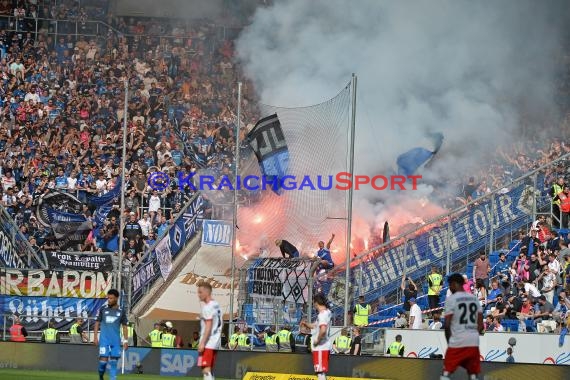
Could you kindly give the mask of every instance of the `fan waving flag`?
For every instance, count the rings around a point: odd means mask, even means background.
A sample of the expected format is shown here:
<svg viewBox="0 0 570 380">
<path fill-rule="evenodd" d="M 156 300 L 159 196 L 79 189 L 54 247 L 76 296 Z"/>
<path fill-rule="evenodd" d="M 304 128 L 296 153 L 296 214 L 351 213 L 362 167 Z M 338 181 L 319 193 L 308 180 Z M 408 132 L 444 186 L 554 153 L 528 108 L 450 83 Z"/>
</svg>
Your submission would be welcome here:
<svg viewBox="0 0 570 380">
<path fill-rule="evenodd" d="M 281 180 L 287 173 L 289 158 L 289 153 L 279 119 L 276 113 L 258 121 L 252 130 L 248 133 L 247 138 L 250 145 L 256 156 L 260 166 L 261 174 L 266 178 L 267 186 L 271 188 L 276 194 L 281 194 Z"/>
<path fill-rule="evenodd" d="M 416 147 L 398 156 L 397 160 L 398 174 L 407 176 L 412 175 L 417 172 L 420 168 L 424 166 L 433 158 L 440 148 L 443 142 L 443 133 L 432 133 L 428 135 L 428 141 L 426 141 L 425 147 Z"/>
</svg>

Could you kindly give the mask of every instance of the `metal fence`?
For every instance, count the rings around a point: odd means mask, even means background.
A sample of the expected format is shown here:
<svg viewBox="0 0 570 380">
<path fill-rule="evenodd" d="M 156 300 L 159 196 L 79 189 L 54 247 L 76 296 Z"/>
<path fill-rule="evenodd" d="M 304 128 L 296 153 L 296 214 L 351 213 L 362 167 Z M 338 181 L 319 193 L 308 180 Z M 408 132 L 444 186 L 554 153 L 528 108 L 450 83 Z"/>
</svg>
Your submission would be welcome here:
<svg viewBox="0 0 570 380">
<path fill-rule="evenodd" d="M 12 218 L 3 206 L 0 205 L 0 265 L 11 268 L 46 268 L 47 264 L 33 248 L 26 237 L 22 234 Z"/>
<path fill-rule="evenodd" d="M 36 329 L 30 329 L 25 321 L 27 319 L 33 320 L 37 326 L 42 325 L 37 322 L 42 322 L 47 327 L 48 322 L 55 319 L 61 323 L 72 324 L 77 319 L 73 318 L 58 318 L 38 317 L 37 315 L 25 314 L 19 314 L 18 316 L 22 321 L 22 325 L 26 328 L 28 335 L 26 338 L 26 342 L 41 342 L 41 340 L 44 328 Z M 9 330 L 14 322 L 14 314 L 1 314 L 2 328 L 1 327 L 2 341 L 10 341 L 10 334 Z M 96 319 L 95 317 L 84 318 L 82 326 L 88 338 L 84 345 L 93 342 L 93 329 Z M 70 343 L 70 338 L 69 329 L 58 329 L 58 333 L 60 337 L 60 343 Z"/>
<path fill-rule="evenodd" d="M 450 273 L 454 271 L 466 272 L 470 270 L 470 265 L 480 252 L 492 253 L 500 249 L 513 253 L 511 242 L 516 239 L 520 229 L 526 230 L 539 214 L 551 216 L 552 200 L 547 192 L 554 178 L 553 169 L 570 158 L 568 154 L 527 174 L 500 189 L 479 198 L 459 208 L 428 222 L 412 231 L 394 238 L 359 255 L 351 261 L 351 282 L 355 294 L 364 295 L 367 301 L 379 310 L 378 314 L 383 313 L 386 307 L 394 304 L 401 305 L 402 292 L 399 285 L 403 276 L 412 278 L 418 286 L 419 293 L 426 292 L 427 284 L 426 277 L 433 266 L 439 268 L 441 273 Z M 328 288 L 334 288 L 335 282 L 341 282 L 344 271 L 344 264 L 336 267 Z M 335 316 L 342 314 L 342 306 L 334 308 Z"/>
</svg>

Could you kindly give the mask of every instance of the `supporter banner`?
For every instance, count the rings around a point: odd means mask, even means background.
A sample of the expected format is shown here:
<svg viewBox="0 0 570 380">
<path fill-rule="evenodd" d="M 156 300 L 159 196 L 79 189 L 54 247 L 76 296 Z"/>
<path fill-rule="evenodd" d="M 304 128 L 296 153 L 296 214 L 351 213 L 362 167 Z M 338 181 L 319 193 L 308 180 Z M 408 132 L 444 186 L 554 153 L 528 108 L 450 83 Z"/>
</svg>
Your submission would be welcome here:
<svg viewBox="0 0 570 380">
<path fill-rule="evenodd" d="M 50 210 L 66 213 L 79 214 L 82 210 L 83 203 L 73 195 L 64 191 L 52 191 L 41 196 L 35 201 L 36 209 L 36 215 L 39 222 L 46 227 L 51 227 Z"/>
<path fill-rule="evenodd" d="M 232 229 L 232 223 L 226 221 L 216 220 L 205 220 L 203 227 L 202 241 L 202 245 L 206 245 L 221 246 L 231 247 L 232 243 L 233 230 Z"/>
<path fill-rule="evenodd" d="M 155 262 L 158 258 L 159 253 L 163 255 L 164 265 L 165 272 L 169 272 L 168 266 L 171 266 L 172 258 L 176 257 L 182 250 L 190 239 L 194 237 L 199 228 L 202 218 L 203 213 L 202 206 L 202 197 L 198 195 L 186 209 L 182 217 L 178 218 L 168 233 L 164 240 L 168 239 L 167 247 L 170 255 L 170 264 L 168 264 L 168 259 L 166 256 L 166 248 L 159 243 L 157 246 L 159 252 L 155 250 L 149 257 L 150 262 L 137 267 L 133 275 L 133 295 L 138 296 L 138 292 L 146 285 L 155 281 L 162 273 L 158 273 L 156 268 L 160 265 L 154 265 L 161 262 Z"/>
<path fill-rule="evenodd" d="M 85 254 L 81 254 L 58 252 L 46 252 L 49 268 L 54 269 L 81 270 L 88 269 L 101 272 L 109 272 L 113 271 L 113 260 L 111 255 L 95 254 L 96 253 Z"/>
<path fill-rule="evenodd" d="M 150 282 L 156 275 L 154 266 L 154 262 L 151 261 L 139 267 L 133 276 L 132 280 L 133 292 L 137 292 Z"/>
<path fill-rule="evenodd" d="M 445 261 L 447 253 L 447 240 L 450 245 L 452 263 L 465 258 L 468 254 L 486 246 L 491 224 L 493 224 L 495 238 L 500 237 L 513 230 L 521 227 L 530 221 L 530 217 L 532 213 L 533 195 L 535 191 L 532 186 L 520 184 L 505 194 L 495 195 L 494 204 L 489 200 L 471 208 L 462 215 L 453 218 L 450 229 L 445 225 L 434 228 L 409 240 L 406 245 L 402 244 L 380 253 L 378 257 L 362 264 L 363 268 L 362 288 L 355 289 L 355 294 L 367 294 L 372 291 L 379 289 L 380 284 L 389 284 L 381 289 L 385 295 L 400 286 L 399 280 L 405 268 L 409 276 L 413 278 L 419 277 L 425 274 L 425 269 L 434 263 Z M 543 183 L 540 178 L 538 183 Z"/>
<path fill-rule="evenodd" d="M 184 350 L 184 351 L 173 349 L 161 349 L 161 355 L 160 376 L 185 376 L 190 375 L 190 371 L 197 366 L 198 351 L 190 351 Z"/>
<path fill-rule="evenodd" d="M 60 270 L 28 270 L 4 269 L 0 271 L 0 294 L 16 296 L 34 296 L 57 297 L 86 298 L 106 298 L 107 291 L 110 290 L 113 282 L 113 273 L 82 271 Z"/>
<path fill-rule="evenodd" d="M 170 245 L 170 236 L 166 235 L 158 244 L 155 249 L 156 257 L 158 261 L 161 275 L 165 281 L 172 270 L 172 259 Z"/>
<path fill-rule="evenodd" d="M 48 321 L 53 321 L 56 325 L 56 329 L 61 329 L 68 330 L 76 317 L 89 318 L 94 318 L 101 307 L 105 304 L 106 300 L 102 299 L 58 298 L 60 297 L 24 297 L 0 295 L 0 314 L 10 315 L 17 314 L 20 316 L 24 325 L 29 331 L 42 330 L 46 328 Z"/>
<path fill-rule="evenodd" d="M 273 183 L 272 190 L 279 195 L 282 192 L 278 184 L 283 177 L 287 174 L 289 159 L 289 152 L 279 119 L 276 113 L 258 121 L 254 127 L 248 134 L 247 138 L 257 158 L 262 175 L 269 179 Z"/>
<path fill-rule="evenodd" d="M 482 361 L 506 362 L 507 356 L 506 350 L 509 346 L 509 339 L 514 338 L 516 343 L 513 349 L 513 357 L 516 363 L 526 363 L 570 365 L 570 350 L 567 345 L 559 348 L 558 342 L 559 338 L 558 334 L 535 334 L 531 333 L 489 332 L 480 338 L 480 353 Z M 429 358 L 431 354 L 440 354 L 444 356 L 447 347 L 444 330 L 421 330 L 387 329 L 385 341 L 389 344 L 394 341 L 397 334 L 402 335 L 402 342 L 405 346 L 405 357 L 418 358 Z"/>
<path fill-rule="evenodd" d="M 256 260 L 248 270 L 248 292 L 252 297 L 280 298 L 284 301 L 299 303 L 303 303 L 307 302 L 310 271 L 312 262 L 292 259 L 277 259 L 265 258 Z"/>
<path fill-rule="evenodd" d="M 50 207 L 46 207 L 48 217 L 51 223 L 56 222 L 84 222 L 87 220 L 85 216 L 81 214 L 71 213 L 56 210 Z"/>
<path fill-rule="evenodd" d="M 55 242 L 59 250 L 63 250 L 73 248 L 79 244 L 84 244 L 92 229 L 92 224 L 90 221 L 78 222 L 73 222 L 56 222 L 52 223 L 53 232 L 55 237 Z"/>
</svg>

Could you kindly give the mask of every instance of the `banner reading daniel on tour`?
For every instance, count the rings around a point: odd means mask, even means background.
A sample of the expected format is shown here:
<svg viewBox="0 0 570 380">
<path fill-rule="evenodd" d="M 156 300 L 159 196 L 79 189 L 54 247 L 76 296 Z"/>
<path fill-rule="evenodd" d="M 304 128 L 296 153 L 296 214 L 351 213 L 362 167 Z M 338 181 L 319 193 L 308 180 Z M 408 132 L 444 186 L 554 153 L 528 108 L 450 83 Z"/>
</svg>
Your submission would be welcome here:
<svg viewBox="0 0 570 380">
<path fill-rule="evenodd" d="M 298 304 L 307 302 L 309 281 L 308 278 L 311 274 L 311 270 L 312 261 L 293 259 L 283 259 L 265 258 L 256 260 L 248 270 L 248 294 L 254 297 L 275 298 L 279 298 L 287 302 L 293 302 Z"/>
<path fill-rule="evenodd" d="M 2 269 L 0 272 L 0 295 L 13 296 L 36 297 L 90 298 L 95 298 L 99 299 L 106 298 L 106 294 L 111 288 L 113 281 L 113 274 L 105 272 L 79 271 L 67 270 L 32 270 Z"/>
<path fill-rule="evenodd" d="M 366 294 L 375 290 L 382 290 L 385 295 L 401 285 L 399 280 L 404 272 L 413 278 L 422 276 L 432 264 L 445 261 L 448 251 L 452 262 L 457 262 L 464 259 L 470 253 L 484 248 L 488 243 L 488 235 L 492 228 L 495 238 L 508 234 L 532 221 L 532 212 L 535 189 L 526 183 L 520 183 L 513 186 L 502 194 L 498 194 L 492 199 L 481 199 L 479 204 L 454 215 L 449 226 L 445 223 L 415 237 L 384 252 L 376 258 L 369 260 L 362 264 L 362 280 L 355 284 L 354 294 Z M 546 198 L 537 197 L 537 203 L 536 207 L 540 207 Z M 537 183 L 543 183 L 540 175 Z"/>
</svg>

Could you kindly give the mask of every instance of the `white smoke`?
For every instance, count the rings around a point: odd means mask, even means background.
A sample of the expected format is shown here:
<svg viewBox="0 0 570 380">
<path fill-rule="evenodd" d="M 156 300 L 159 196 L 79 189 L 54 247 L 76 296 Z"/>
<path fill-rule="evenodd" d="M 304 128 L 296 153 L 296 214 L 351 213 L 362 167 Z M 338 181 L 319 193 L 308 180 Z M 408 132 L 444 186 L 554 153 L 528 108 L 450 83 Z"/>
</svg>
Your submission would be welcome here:
<svg viewBox="0 0 570 380">
<path fill-rule="evenodd" d="M 263 103 L 291 107 L 318 103 L 333 96 L 350 78 L 352 72 L 358 75 L 358 93 L 356 147 L 356 172 L 363 174 L 385 173 L 392 166 L 397 156 L 420 142 L 427 131 L 441 131 L 445 137 L 441 158 L 431 169 L 437 175 L 463 175 L 477 163 L 484 165 L 490 151 L 517 138 L 520 111 L 523 107 L 526 114 L 553 115 L 553 80 L 557 55 L 560 51 L 560 36 L 567 3 L 563 1 L 540 2 L 514 0 L 497 2 L 451 1 L 305 0 L 287 0 L 257 11 L 250 26 L 242 33 L 237 44 L 237 52 Z M 368 201 L 379 201 L 378 194 L 355 192 L 359 210 L 377 223 L 383 223 L 382 207 L 373 208 Z"/>
</svg>

